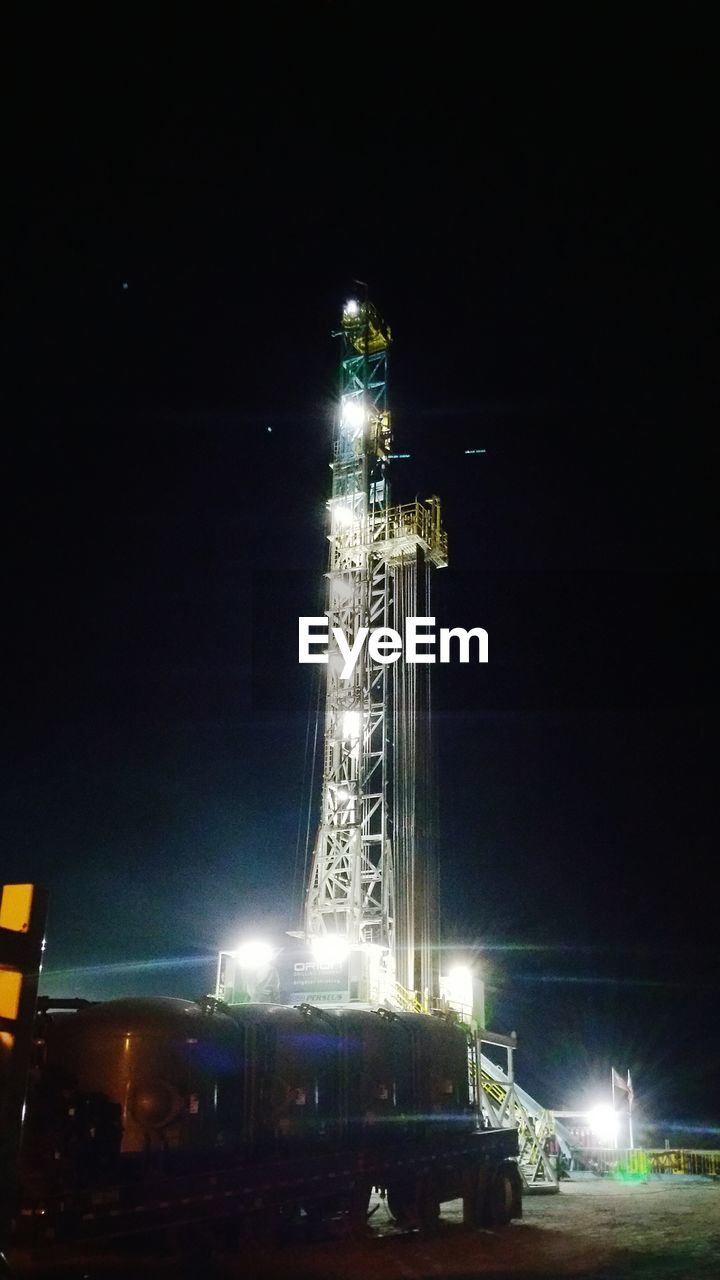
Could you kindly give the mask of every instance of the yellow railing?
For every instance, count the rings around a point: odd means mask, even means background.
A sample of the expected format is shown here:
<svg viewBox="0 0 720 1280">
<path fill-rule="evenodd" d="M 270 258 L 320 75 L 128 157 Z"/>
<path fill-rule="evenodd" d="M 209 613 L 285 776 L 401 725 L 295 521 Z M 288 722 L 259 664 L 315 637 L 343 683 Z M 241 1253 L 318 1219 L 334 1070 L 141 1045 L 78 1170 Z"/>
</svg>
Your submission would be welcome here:
<svg viewBox="0 0 720 1280">
<path fill-rule="evenodd" d="M 395 996 L 401 1008 L 406 1011 L 420 1013 L 427 1012 L 415 992 L 410 991 L 401 984 L 397 982 L 395 984 Z"/>
<path fill-rule="evenodd" d="M 373 533 L 373 542 L 385 546 L 391 543 L 397 544 L 397 554 L 401 556 L 404 542 L 417 544 L 418 541 L 424 544 L 428 551 L 432 560 L 439 566 L 446 565 L 448 550 L 447 535 L 442 527 L 440 504 L 438 499 L 432 498 L 425 503 L 418 501 L 389 508 L 378 520 Z"/>
<path fill-rule="evenodd" d="M 720 1150 L 656 1149 L 630 1149 L 582 1148 L 575 1151 L 575 1160 L 592 1171 L 622 1178 L 626 1176 L 632 1177 L 668 1174 L 720 1177 Z"/>
<path fill-rule="evenodd" d="M 506 1096 L 507 1088 L 487 1074 L 485 1071 L 481 1070 L 481 1081 L 483 1090 L 497 1103 L 502 1104 Z"/>
</svg>

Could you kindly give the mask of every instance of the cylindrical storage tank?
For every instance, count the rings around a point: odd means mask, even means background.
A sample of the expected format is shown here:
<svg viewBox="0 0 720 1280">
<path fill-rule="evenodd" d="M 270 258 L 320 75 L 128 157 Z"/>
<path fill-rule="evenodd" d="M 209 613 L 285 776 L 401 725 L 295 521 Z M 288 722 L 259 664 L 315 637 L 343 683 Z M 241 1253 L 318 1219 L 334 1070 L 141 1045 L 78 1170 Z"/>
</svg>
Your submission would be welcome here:
<svg viewBox="0 0 720 1280">
<path fill-rule="evenodd" d="M 394 1016 L 398 1025 L 407 1033 L 412 1045 L 414 1112 L 414 1127 L 425 1132 L 443 1130 L 472 1130 L 475 1126 L 475 1116 L 469 1101 L 469 1081 L 468 1042 L 466 1032 L 459 1026 L 441 1017 L 412 1013 L 399 1013 Z"/>
<path fill-rule="evenodd" d="M 256 1148 L 287 1152 L 328 1147 L 337 1144 L 341 1127 L 341 1103 L 339 1093 L 339 1040 L 334 1027 L 325 1013 L 305 1006 L 248 1004 L 228 1007 L 227 1012 L 246 1037 L 252 1096 L 248 1128 Z"/>
<path fill-rule="evenodd" d="M 335 1024 L 340 1044 L 340 1093 L 344 1136 L 351 1146 L 372 1145 L 391 1139 L 395 1141 L 408 1134 L 412 1111 L 412 1066 L 409 1037 L 393 1018 L 388 1018 L 377 1012 L 354 1008 L 350 1005 L 327 1010 L 326 1016 Z"/>
<path fill-rule="evenodd" d="M 49 1046 L 48 1066 L 84 1099 L 94 1099 L 97 1105 L 105 1101 L 118 1107 L 122 1127 L 121 1152 L 130 1153 L 157 1151 L 166 1153 L 236 1151 L 243 1146 L 242 1118 L 245 1068 L 241 1039 L 232 1020 L 221 1013 L 206 1011 L 194 1002 L 171 998 L 124 998 L 89 1006 L 58 1024 Z"/>
</svg>

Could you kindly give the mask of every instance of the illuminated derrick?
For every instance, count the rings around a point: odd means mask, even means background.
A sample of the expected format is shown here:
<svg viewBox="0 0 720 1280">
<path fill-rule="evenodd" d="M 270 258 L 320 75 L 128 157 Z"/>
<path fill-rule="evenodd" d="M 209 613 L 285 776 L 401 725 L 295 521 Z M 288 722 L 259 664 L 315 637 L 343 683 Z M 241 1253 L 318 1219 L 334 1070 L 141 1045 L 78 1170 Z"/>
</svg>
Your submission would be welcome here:
<svg viewBox="0 0 720 1280">
<path fill-rule="evenodd" d="M 342 311 L 340 395 L 334 435 L 328 533 L 329 554 L 326 578 L 327 654 L 320 819 L 306 888 L 303 927 L 289 935 L 311 945 L 293 949 L 285 978 L 280 977 L 279 951 L 255 938 L 219 955 L 215 997 L 229 1003 L 285 1000 L 307 1011 L 314 1005 L 338 1006 L 350 1002 L 457 1017 L 469 1028 L 468 1069 L 470 1096 L 484 1127 L 518 1129 L 521 1173 L 527 1186 L 558 1189 L 547 1147 L 550 1136 L 566 1142 L 549 1113 L 521 1090 L 514 1080 L 515 1037 L 486 1030 L 481 979 L 464 963 L 439 976 L 439 910 L 430 733 L 430 665 L 403 660 L 379 662 L 373 645 L 364 642 L 354 663 L 347 663 L 332 634 L 336 629 L 351 647 L 361 629 L 391 629 L 399 637 L 406 636 L 406 618 L 431 618 L 430 589 L 433 570 L 447 565 L 447 544 L 438 497 L 391 506 L 387 470 L 393 456 L 387 389 L 390 331 L 369 301 L 350 301 Z M 507 1072 L 484 1054 L 486 1045 L 507 1050 Z"/>
<path fill-rule="evenodd" d="M 324 751 L 320 822 L 306 895 L 305 928 L 307 938 L 338 937 L 351 947 L 377 944 L 384 996 L 393 999 L 399 990 L 419 991 L 424 999 L 438 995 L 436 964 L 437 902 L 429 750 L 429 668 L 374 661 L 367 645 L 349 679 L 341 679 L 343 659 L 332 641 L 327 668 Z M 391 449 L 391 420 L 386 398 L 390 331 L 369 302 L 350 301 L 343 310 L 340 400 L 335 431 L 328 535 L 327 612 L 330 630 L 340 627 L 350 643 L 361 627 L 392 627 L 403 633 L 405 616 L 428 616 L 430 569 L 448 563 L 438 499 L 390 507 L 387 474 Z"/>
<path fill-rule="evenodd" d="M 430 734 L 430 665 L 403 660 L 380 662 L 372 645 L 364 643 L 354 664 L 347 663 L 332 634 L 338 629 L 351 647 L 361 629 L 388 628 L 402 638 L 407 618 L 431 618 L 430 589 L 433 570 L 447 565 L 447 544 L 438 497 L 391 507 L 387 472 L 393 456 L 387 386 L 390 331 L 369 301 L 350 301 L 343 309 L 340 393 L 333 444 L 326 607 L 328 637 L 320 818 L 306 890 L 303 927 L 289 935 L 311 944 L 291 953 L 292 972 L 282 982 L 274 964 L 281 952 L 256 939 L 219 954 L 215 997 L 229 1003 L 284 1000 L 307 1011 L 317 1004 L 337 1006 L 350 1002 L 459 1017 L 472 1033 L 467 1050 L 470 1095 L 484 1126 L 518 1128 L 521 1174 L 527 1186 L 558 1189 L 546 1146 L 550 1136 L 566 1142 L 549 1114 L 514 1082 L 515 1033 L 508 1037 L 485 1029 L 482 983 L 467 965 L 458 965 L 441 979 L 439 973 L 439 911 Z M 507 1049 L 507 1073 L 482 1052 L 487 1044 Z"/>
</svg>

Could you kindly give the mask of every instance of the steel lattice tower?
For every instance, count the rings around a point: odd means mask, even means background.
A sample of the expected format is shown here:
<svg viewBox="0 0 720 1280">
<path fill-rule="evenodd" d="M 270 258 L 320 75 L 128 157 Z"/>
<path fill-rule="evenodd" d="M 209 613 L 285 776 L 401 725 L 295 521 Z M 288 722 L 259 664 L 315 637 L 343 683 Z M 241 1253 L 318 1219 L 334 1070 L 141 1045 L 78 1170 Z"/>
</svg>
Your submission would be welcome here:
<svg viewBox="0 0 720 1280">
<path fill-rule="evenodd" d="M 415 667 L 372 661 L 367 644 L 350 680 L 340 678 L 344 659 L 331 642 L 327 671 L 321 815 L 306 897 L 305 932 L 308 939 L 337 935 L 353 946 L 375 944 L 383 948 L 387 984 L 437 995 L 434 936 L 438 924 L 429 811 L 429 683 L 427 666 L 421 669 L 420 686 Z M 333 448 L 326 609 L 330 631 L 337 626 L 351 642 L 360 627 L 392 627 L 402 633 L 405 615 L 428 616 L 430 568 L 448 562 L 438 500 L 390 507 L 387 473 L 391 452 L 391 427 L 386 390 L 391 333 L 370 302 L 350 301 L 343 310 L 340 400 Z"/>
</svg>

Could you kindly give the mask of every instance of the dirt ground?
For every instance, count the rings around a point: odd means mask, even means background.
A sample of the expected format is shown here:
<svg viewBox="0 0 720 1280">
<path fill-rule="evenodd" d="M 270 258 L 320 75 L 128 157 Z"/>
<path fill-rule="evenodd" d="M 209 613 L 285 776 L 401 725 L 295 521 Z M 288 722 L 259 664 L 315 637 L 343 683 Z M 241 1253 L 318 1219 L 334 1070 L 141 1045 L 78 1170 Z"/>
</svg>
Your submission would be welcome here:
<svg viewBox="0 0 720 1280">
<path fill-rule="evenodd" d="M 200 1280 L 365 1280 L 494 1280 L 511 1276 L 518 1280 L 558 1280 L 569 1277 L 586 1280 L 720 1280 L 720 1184 L 678 1179 L 627 1185 L 603 1180 L 562 1184 L 560 1195 L 526 1197 L 523 1220 L 503 1229 L 468 1232 L 461 1227 L 459 1202 L 444 1206 L 440 1232 L 430 1239 L 396 1232 L 382 1202 L 374 1210 L 370 1237 L 363 1242 L 328 1241 L 312 1246 L 299 1242 L 276 1249 L 242 1249 L 239 1253 L 219 1252 L 211 1259 L 201 1253 L 194 1262 L 181 1247 L 171 1257 L 165 1252 L 128 1251 L 122 1256 L 105 1252 L 81 1259 L 66 1257 L 59 1270 L 31 1267 L 25 1258 L 16 1259 L 18 1277 L 55 1275 L 74 1280 L 143 1280 L 147 1277 L 196 1277 Z"/>
</svg>

